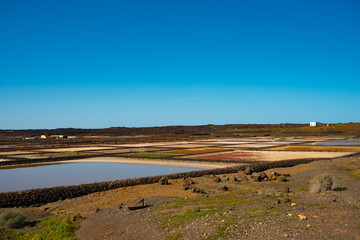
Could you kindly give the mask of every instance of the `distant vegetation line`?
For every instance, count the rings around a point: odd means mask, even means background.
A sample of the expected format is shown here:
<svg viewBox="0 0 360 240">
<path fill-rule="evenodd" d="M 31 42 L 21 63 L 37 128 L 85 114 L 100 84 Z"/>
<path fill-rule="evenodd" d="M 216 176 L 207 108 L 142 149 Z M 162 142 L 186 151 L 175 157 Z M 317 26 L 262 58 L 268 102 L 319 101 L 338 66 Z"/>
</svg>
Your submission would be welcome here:
<svg viewBox="0 0 360 240">
<path fill-rule="evenodd" d="M 355 135 L 360 137 L 360 123 L 343 123 L 326 125 L 319 127 L 309 127 L 309 124 L 295 124 L 288 123 L 284 124 L 237 124 L 215 125 L 181 126 L 146 127 L 113 127 L 101 129 L 60 128 L 56 129 L 38 129 L 16 130 L 0 130 L 0 137 L 24 137 L 46 135 L 54 135 L 59 134 L 71 136 L 115 136 L 158 135 L 195 135 L 204 136 L 208 135 L 231 136 L 245 136 L 253 134 L 259 134 L 259 136 L 274 135 L 311 135 L 334 134 L 348 134 Z"/>
</svg>

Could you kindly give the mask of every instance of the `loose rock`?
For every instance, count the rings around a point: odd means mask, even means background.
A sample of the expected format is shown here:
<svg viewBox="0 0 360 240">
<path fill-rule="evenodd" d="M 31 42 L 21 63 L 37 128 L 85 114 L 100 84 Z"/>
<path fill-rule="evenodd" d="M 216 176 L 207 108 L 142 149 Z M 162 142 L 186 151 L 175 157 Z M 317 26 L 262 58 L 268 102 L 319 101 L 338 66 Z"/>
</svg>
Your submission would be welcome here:
<svg viewBox="0 0 360 240">
<path fill-rule="evenodd" d="M 251 175 L 253 172 L 252 168 L 248 167 L 246 167 L 245 171 L 244 171 L 246 175 Z"/>
<path fill-rule="evenodd" d="M 219 190 L 224 191 L 228 191 L 229 188 L 227 186 L 223 186 L 219 188 L 221 189 Z"/>
<path fill-rule="evenodd" d="M 158 183 L 161 185 L 168 185 L 169 183 L 168 184 L 168 179 L 165 177 L 161 177 L 161 178 Z"/>
<path fill-rule="evenodd" d="M 184 178 L 184 184 L 193 184 L 193 180 L 189 178 Z"/>
<path fill-rule="evenodd" d="M 261 179 L 260 175 L 253 175 L 252 178 L 253 181 L 256 182 L 260 182 L 261 180 Z"/>
<path fill-rule="evenodd" d="M 185 190 L 192 189 L 194 186 L 191 184 L 183 184 L 183 189 Z"/>
<path fill-rule="evenodd" d="M 283 202 L 285 203 L 288 203 L 292 201 L 288 198 L 286 199 L 285 198 Z"/>
<path fill-rule="evenodd" d="M 279 181 L 285 182 L 289 180 L 284 176 L 278 176 L 275 178 Z"/>
<path fill-rule="evenodd" d="M 221 182 L 222 181 L 224 182 L 229 181 L 229 177 L 225 176 L 222 176 L 221 178 Z"/>
<path fill-rule="evenodd" d="M 199 193 L 205 193 L 204 189 L 199 188 L 195 186 L 192 188 L 193 193 L 194 192 Z"/>
<path fill-rule="evenodd" d="M 262 180 L 263 180 L 268 177 L 267 176 L 265 173 L 265 172 L 260 172 L 261 181 Z"/>
<path fill-rule="evenodd" d="M 221 179 L 219 177 L 215 176 L 214 176 L 213 180 L 216 184 L 217 183 L 221 182 Z"/>
<path fill-rule="evenodd" d="M 238 179 L 234 176 L 230 176 L 229 179 L 230 184 L 231 183 L 238 182 Z"/>
</svg>

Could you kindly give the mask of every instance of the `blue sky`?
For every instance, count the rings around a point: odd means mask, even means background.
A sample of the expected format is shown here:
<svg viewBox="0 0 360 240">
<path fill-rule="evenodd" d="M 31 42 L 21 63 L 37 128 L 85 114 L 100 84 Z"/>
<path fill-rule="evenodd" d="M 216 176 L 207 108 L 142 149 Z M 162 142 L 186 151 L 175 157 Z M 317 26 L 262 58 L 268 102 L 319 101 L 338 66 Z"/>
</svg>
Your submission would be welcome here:
<svg viewBox="0 0 360 240">
<path fill-rule="evenodd" d="M 154 126 L 243 123 L 305 123 L 310 121 L 335 122 L 360 122 L 360 3 L 356 1 L 268 1 L 264 0 L 242 1 L 69 1 L 4 1 L 0 2 L 0 129 L 55 128 L 67 127 L 86 128 L 104 128 L 114 126 Z"/>
</svg>

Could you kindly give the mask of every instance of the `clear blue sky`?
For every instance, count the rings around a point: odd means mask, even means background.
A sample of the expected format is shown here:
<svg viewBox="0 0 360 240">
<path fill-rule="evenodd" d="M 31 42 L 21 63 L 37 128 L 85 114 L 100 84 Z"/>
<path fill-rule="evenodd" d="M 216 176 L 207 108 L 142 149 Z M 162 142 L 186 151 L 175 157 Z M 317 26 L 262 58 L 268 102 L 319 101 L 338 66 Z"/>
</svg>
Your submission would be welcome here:
<svg viewBox="0 0 360 240">
<path fill-rule="evenodd" d="M 31 1 L 1 0 L 0 5 L 0 129 L 55 128 L 67 127 L 86 128 L 104 128 L 114 126 L 149 126 L 248 123 L 303 123 L 311 121 L 331 122 L 360 122 L 360 2 L 356 0 L 298 1 L 238 0 L 230 1 L 198 0 L 164 1 L 75 1 Z"/>
</svg>

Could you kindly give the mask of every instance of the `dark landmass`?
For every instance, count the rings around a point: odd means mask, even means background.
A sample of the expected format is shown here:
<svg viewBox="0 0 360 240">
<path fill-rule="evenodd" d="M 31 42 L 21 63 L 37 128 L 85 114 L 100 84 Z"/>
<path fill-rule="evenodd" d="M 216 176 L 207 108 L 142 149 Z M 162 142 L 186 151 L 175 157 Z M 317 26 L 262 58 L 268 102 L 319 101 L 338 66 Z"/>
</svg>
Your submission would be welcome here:
<svg viewBox="0 0 360 240">
<path fill-rule="evenodd" d="M 211 135 L 216 137 L 263 136 L 268 136 L 272 135 L 277 136 L 291 135 L 300 136 L 319 136 L 332 134 L 341 135 L 353 135 L 360 136 L 360 123 L 351 123 L 325 124 L 319 127 L 310 127 L 309 124 L 297 124 L 286 123 L 282 124 L 238 124 L 216 125 L 180 126 L 146 127 L 131 128 L 127 127 L 113 127 L 101 129 L 60 128 L 56 129 L 38 129 L 16 130 L 0 130 L 0 137 L 4 138 L 13 137 L 40 137 L 40 135 L 56 135 L 79 136 L 106 136 L 111 137 L 126 136 L 163 135 L 180 137 L 199 136 L 207 136 Z"/>
</svg>

